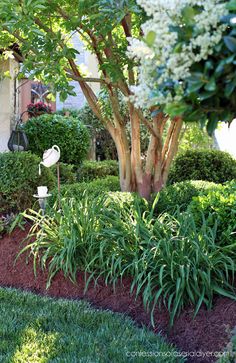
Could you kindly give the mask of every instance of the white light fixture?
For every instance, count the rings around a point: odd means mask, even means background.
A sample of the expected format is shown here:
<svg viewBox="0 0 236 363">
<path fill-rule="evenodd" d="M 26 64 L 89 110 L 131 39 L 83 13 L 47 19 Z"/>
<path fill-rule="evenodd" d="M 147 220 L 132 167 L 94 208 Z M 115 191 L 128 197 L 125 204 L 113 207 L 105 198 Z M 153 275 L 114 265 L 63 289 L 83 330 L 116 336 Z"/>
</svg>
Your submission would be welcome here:
<svg viewBox="0 0 236 363">
<path fill-rule="evenodd" d="M 51 194 L 48 194 L 48 188 L 45 186 L 40 186 L 37 188 L 38 194 L 35 194 L 34 197 L 37 198 L 40 206 L 41 211 L 42 209 L 42 213 L 44 216 L 46 207 L 47 199 L 47 198 L 51 196 Z"/>
<path fill-rule="evenodd" d="M 51 149 L 46 150 L 43 155 L 43 160 L 40 162 L 39 167 L 39 175 L 41 175 L 41 165 L 42 165 L 49 168 L 50 167 L 56 164 L 57 164 L 57 174 L 58 192 L 58 196 L 59 210 L 60 208 L 60 170 L 59 165 L 60 153 L 60 149 L 57 145 L 53 145 Z M 40 207 L 42 210 L 43 214 L 45 213 L 46 205 L 47 198 L 51 196 L 51 194 L 48 194 L 48 188 L 45 186 L 39 186 L 37 189 L 38 194 L 33 196 L 38 199 Z"/>
</svg>

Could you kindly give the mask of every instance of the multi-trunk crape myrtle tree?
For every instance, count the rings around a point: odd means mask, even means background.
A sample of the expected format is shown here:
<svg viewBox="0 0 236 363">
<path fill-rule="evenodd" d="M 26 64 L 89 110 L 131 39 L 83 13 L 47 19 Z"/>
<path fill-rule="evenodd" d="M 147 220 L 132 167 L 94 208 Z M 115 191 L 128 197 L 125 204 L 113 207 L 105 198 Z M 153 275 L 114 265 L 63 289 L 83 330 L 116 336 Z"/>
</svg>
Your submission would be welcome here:
<svg viewBox="0 0 236 363">
<path fill-rule="evenodd" d="M 62 99 L 75 92 L 68 81 L 73 80 L 78 82 L 90 107 L 112 136 L 116 145 L 119 161 L 121 191 L 136 191 L 142 196 L 149 198 L 151 192 L 159 191 L 166 183 L 171 163 L 178 147 L 178 141 L 183 121 L 197 121 L 192 109 L 186 109 L 186 105 L 183 101 L 185 80 L 189 76 L 192 65 L 206 59 L 221 39 L 226 27 L 219 25 L 220 18 L 225 12 L 224 2 L 215 0 L 201 1 L 185 0 L 181 1 L 153 0 L 108 0 L 0 0 L 0 48 L 11 49 L 22 63 L 22 72 L 51 85 L 55 93 L 59 92 Z M 86 48 L 96 56 L 100 74 L 99 78 L 86 77 L 76 61 L 77 51 L 71 43 L 72 37 L 78 35 Z M 91 82 L 98 82 L 107 93 L 112 114 L 106 112 L 106 107 L 100 103 L 91 86 Z M 141 153 L 141 125 L 145 125 L 150 136 L 149 143 L 145 153 Z M 120 93 L 126 103 L 128 116 L 123 114 Z M 18 44 L 21 52 L 12 50 L 12 44 Z M 211 88 L 211 80 L 205 79 L 206 84 Z M 216 16 L 210 14 L 213 8 Z"/>
</svg>

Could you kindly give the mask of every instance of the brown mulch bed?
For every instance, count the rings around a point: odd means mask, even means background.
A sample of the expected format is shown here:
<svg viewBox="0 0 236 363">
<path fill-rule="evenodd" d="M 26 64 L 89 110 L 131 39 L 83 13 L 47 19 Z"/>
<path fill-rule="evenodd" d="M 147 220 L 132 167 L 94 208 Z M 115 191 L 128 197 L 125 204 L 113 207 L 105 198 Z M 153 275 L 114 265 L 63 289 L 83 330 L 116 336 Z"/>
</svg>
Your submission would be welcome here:
<svg viewBox="0 0 236 363">
<path fill-rule="evenodd" d="M 54 279 L 50 288 L 46 290 L 47 273 L 38 270 L 36 279 L 33 272 L 32 261 L 26 264 L 26 255 L 21 255 L 15 264 L 15 258 L 21 247 L 20 243 L 25 236 L 25 232 L 17 230 L 10 236 L 6 235 L 4 238 L 0 239 L 0 286 L 18 288 L 53 297 L 60 297 L 74 299 L 80 299 L 84 298 L 97 307 L 123 313 L 129 316 L 140 325 L 146 325 L 151 330 L 150 317 L 144 310 L 141 298 L 135 299 L 129 294 L 130 284 L 130 279 L 124 279 L 122 284 L 118 285 L 115 292 L 101 280 L 95 289 L 91 283 L 86 295 L 83 294 L 84 284 L 84 277 L 82 272 L 78 274 L 78 284 L 76 285 L 63 277 L 62 273 L 58 273 Z M 170 330 L 168 326 L 168 313 L 164 310 L 160 311 L 156 308 L 155 315 L 156 332 L 166 336 L 169 342 L 174 343 L 180 351 L 191 352 L 211 352 L 222 351 L 229 341 L 228 329 L 233 329 L 236 325 L 236 303 L 229 299 L 220 297 L 215 299 L 214 307 L 211 311 L 201 308 L 196 318 L 193 321 L 193 308 L 186 309 L 176 320 L 173 328 Z M 216 358 L 204 357 L 189 358 L 187 362 L 196 363 L 208 363 L 215 362 Z"/>
</svg>

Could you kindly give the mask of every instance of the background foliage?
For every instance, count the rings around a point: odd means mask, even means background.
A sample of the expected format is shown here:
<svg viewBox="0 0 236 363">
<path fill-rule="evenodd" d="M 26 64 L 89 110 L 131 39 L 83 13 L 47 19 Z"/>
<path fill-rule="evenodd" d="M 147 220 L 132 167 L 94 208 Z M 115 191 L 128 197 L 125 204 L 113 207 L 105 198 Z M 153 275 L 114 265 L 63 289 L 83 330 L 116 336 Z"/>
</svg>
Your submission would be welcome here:
<svg viewBox="0 0 236 363">
<path fill-rule="evenodd" d="M 76 183 L 77 179 L 77 174 L 76 170 L 77 170 L 76 166 L 71 164 L 67 164 L 60 162 L 60 182 L 63 184 L 69 184 Z M 52 172 L 53 170 L 54 175 L 57 175 L 57 166 L 55 165 L 51 167 Z"/>
<path fill-rule="evenodd" d="M 78 181 L 90 181 L 94 179 L 104 178 L 110 175 L 117 176 L 119 175 L 118 162 L 113 160 L 105 160 L 103 161 L 84 161 L 82 165 L 78 168 Z"/>
<path fill-rule="evenodd" d="M 205 128 L 201 128 L 198 123 L 194 122 L 192 123 L 185 123 L 179 140 L 178 153 L 183 152 L 190 149 L 209 149 L 213 148 L 214 144 L 213 138 L 208 135 L 206 130 Z"/>
</svg>

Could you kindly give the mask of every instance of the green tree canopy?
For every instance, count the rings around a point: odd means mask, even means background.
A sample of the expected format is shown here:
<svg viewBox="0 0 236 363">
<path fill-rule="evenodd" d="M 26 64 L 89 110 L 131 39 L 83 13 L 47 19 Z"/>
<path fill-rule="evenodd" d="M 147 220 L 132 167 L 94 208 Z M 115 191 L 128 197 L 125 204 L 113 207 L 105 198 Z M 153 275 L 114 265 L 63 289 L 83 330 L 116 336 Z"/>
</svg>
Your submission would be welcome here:
<svg viewBox="0 0 236 363">
<path fill-rule="evenodd" d="M 139 60 L 128 55 L 128 50 L 131 38 L 143 38 L 143 29 L 142 25 L 148 18 L 143 9 L 133 0 L 0 0 L 0 48 L 9 49 L 9 45 L 17 42 L 20 47 L 21 53 L 13 51 L 14 55 L 22 62 L 22 73 L 33 79 L 37 79 L 51 86 L 53 92 L 59 92 L 62 101 L 69 95 L 76 95 L 70 83 L 71 79 L 78 82 L 88 103 L 95 115 L 106 128 L 115 142 L 119 160 L 120 180 L 122 191 L 137 191 L 143 196 L 148 198 L 151 192 L 160 190 L 166 183 L 171 163 L 178 147 L 178 141 L 183 122 L 181 114 L 186 110 L 179 108 L 176 114 L 169 108 L 170 117 L 155 106 L 149 108 L 145 111 L 132 101 L 133 87 L 137 84 Z M 72 36 L 79 36 L 86 48 L 96 56 L 100 73 L 98 78 L 86 77 L 76 59 L 79 51 L 73 47 Z M 98 82 L 108 95 L 109 105 L 108 109 L 113 112 L 104 112 L 104 107 L 99 101 L 91 86 L 91 82 Z M 149 136 L 149 143 L 143 158 L 141 147 L 141 125 L 145 126 Z M 124 117 L 119 97 L 120 93 L 126 103 L 129 118 Z M 145 42 L 152 43 L 155 33 L 150 33 Z"/>
<path fill-rule="evenodd" d="M 150 17 L 143 25 L 144 35 L 142 39 L 134 39 L 130 47 L 130 53 L 140 61 L 140 68 L 139 85 L 134 87 L 135 101 L 138 105 L 156 105 L 173 117 L 180 114 L 185 121 L 201 121 L 203 126 L 206 122 L 208 134 L 212 134 L 219 120 L 230 122 L 235 118 L 236 100 L 235 90 L 236 86 L 236 0 L 185 0 L 181 1 L 175 0 L 169 1 L 156 0 L 148 2 L 144 0 L 137 1 L 147 11 Z"/>
</svg>

